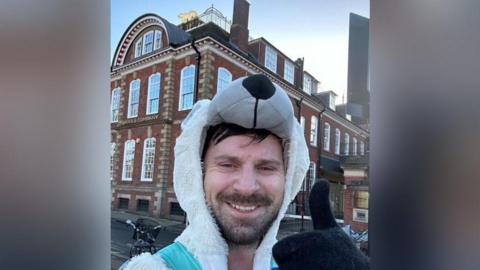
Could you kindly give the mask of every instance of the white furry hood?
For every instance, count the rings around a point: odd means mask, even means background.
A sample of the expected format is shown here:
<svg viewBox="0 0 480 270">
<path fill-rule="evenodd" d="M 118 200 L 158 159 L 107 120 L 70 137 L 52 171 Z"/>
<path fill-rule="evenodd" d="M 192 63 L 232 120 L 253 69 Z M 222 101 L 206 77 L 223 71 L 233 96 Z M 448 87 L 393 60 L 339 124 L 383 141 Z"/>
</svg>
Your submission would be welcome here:
<svg viewBox="0 0 480 270">
<path fill-rule="evenodd" d="M 208 122 L 209 107 L 213 104 L 211 100 L 202 100 L 197 102 L 188 116 L 182 124 L 182 133 L 177 139 L 175 149 L 174 182 L 174 189 L 178 200 L 181 206 L 186 213 L 189 224 L 182 234 L 175 240 L 180 242 L 204 265 L 212 260 L 225 264 L 228 253 L 228 247 L 207 207 L 204 195 L 202 171 L 200 161 L 201 150 L 203 146 L 206 129 L 212 124 Z M 283 151 L 288 151 L 288 161 L 284 197 L 278 216 L 268 231 L 257 249 L 255 257 L 255 264 L 263 258 L 270 260 L 272 247 L 276 242 L 276 237 L 281 220 L 284 216 L 288 206 L 300 189 L 309 164 L 308 151 L 302 127 L 294 120 L 290 132 L 289 147 Z"/>
</svg>

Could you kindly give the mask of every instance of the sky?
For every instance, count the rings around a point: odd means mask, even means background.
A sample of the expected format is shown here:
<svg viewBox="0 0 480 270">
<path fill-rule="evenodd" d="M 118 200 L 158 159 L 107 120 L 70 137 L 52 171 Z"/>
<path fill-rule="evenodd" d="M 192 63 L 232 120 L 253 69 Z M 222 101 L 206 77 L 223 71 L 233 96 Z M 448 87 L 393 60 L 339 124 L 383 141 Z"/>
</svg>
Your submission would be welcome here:
<svg viewBox="0 0 480 270">
<path fill-rule="evenodd" d="M 349 13 L 354 13 L 369 18 L 370 16 L 369 0 L 250 0 L 249 21 L 249 35 L 253 38 L 263 37 L 291 59 L 304 58 L 304 69 L 320 81 L 322 90 L 333 90 L 338 94 L 337 103 L 343 103 L 343 97 L 346 93 L 347 83 Z M 168 0 L 111 0 L 111 58 L 112 58 L 118 43 L 126 28 L 137 18 L 146 13 L 155 13 L 177 26 L 180 22 L 178 14 L 190 11 L 196 11 L 199 15 L 212 5 L 231 21 L 233 10 L 233 0 Z"/>
</svg>

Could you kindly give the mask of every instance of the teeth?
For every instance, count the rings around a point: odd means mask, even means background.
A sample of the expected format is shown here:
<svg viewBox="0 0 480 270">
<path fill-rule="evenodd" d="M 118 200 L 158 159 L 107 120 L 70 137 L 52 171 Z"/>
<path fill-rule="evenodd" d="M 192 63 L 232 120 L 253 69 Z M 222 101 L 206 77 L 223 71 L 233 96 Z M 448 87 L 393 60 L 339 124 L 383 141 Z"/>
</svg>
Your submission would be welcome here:
<svg viewBox="0 0 480 270">
<path fill-rule="evenodd" d="M 234 204 L 230 204 L 233 208 L 237 209 L 237 210 L 246 212 L 255 210 L 258 207 L 254 206 L 242 206 Z"/>
</svg>

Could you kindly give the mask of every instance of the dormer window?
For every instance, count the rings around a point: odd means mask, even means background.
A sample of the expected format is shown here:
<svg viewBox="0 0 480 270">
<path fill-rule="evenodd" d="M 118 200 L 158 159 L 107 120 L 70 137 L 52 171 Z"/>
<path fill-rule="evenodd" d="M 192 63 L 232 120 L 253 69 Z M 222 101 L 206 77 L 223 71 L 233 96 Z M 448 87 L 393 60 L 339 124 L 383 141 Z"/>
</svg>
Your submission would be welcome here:
<svg viewBox="0 0 480 270">
<path fill-rule="evenodd" d="M 142 54 L 146 54 L 152 52 L 153 50 L 154 36 L 153 38 L 154 32 L 152 31 L 148 32 L 143 36 L 143 50 Z"/>
<path fill-rule="evenodd" d="M 161 48 L 162 46 L 162 32 L 158 30 L 155 30 L 155 35 L 154 48 L 155 50 Z"/>
<path fill-rule="evenodd" d="M 329 101 L 329 105 L 330 109 L 335 110 L 335 95 L 331 94 L 330 93 Z"/>
<path fill-rule="evenodd" d="M 135 56 L 136 58 L 141 56 L 142 52 L 142 39 L 141 39 L 137 41 L 135 47 Z"/>
<path fill-rule="evenodd" d="M 311 90 L 312 80 L 308 75 L 304 74 L 303 85 L 303 91 L 309 94 L 311 94 Z"/>
<path fill-rule="evenodd" d="M 270 70 L 276 73 L 277 69 L 277 52 L 272 48 L 268 46 L 266 46 L 265 61 L 265 66 Z"/>
</svg>

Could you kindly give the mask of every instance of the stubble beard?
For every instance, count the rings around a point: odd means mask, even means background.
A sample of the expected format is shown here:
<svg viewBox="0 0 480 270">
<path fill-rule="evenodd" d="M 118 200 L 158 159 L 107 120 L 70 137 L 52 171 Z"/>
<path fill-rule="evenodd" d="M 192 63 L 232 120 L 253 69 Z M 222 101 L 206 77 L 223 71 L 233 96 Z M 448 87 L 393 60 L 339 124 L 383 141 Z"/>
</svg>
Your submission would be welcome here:
<svg viewBox="0 0 480 270">
<path fill-rule="evenodd" d="M 278 205 L 274 205 L 272 200 L 264 196 L 258 195 L 254 195 L 247 197 L 235 194 L 231 195 L 218 194 L 217 197 L 217 203 L 213 204 L 209 203 L 209 207 L 223 237 L 230 246 L 247 246 L 258 245 L 258 244 L 269 229 L 278 215 L 281 203 Z M 228 215 L 225 208 L 229 207 L 226 202 L 253 202 L 258 201 L 265 210 L 265 213 L 254 219 L 235 219 Z"/>
</svg>

